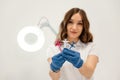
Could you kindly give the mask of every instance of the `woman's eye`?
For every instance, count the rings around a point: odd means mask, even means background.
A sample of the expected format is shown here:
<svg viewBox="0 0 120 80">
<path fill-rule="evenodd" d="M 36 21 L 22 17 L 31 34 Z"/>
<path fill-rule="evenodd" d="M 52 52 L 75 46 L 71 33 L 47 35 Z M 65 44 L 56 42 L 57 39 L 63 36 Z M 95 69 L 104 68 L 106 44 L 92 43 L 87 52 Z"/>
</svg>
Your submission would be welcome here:
<svg viewBox="0 0 120 80">
<path fill-rule="evenodd" d="M 83 25 L 83 23 L 78 23 L 78 25 Z"/>
<path fill-rule="evenodd" d="M 74 23 L 71 21 L 67 22 L 70 23 Z"/>
</svg>

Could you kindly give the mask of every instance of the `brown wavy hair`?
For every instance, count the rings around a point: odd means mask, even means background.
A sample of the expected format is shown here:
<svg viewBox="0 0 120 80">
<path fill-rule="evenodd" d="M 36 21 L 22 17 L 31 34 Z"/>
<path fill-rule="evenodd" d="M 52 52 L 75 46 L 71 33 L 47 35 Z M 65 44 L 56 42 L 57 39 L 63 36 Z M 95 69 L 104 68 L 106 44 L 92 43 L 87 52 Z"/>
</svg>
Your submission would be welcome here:
<svg viewBox="0 0 120 80">
<path fill-rule="evenodd" d="M 59 32 L 56 39 L 57 40 L 61 41 L 65 39 L 66 37 L 67 39 L 67 25 L 69 21 L 74 14 L 79 13 L 82 17 L 83 26 L 83 30 L 80 36 L 79 37 L 80 40 L 84 43 L 92 42 L 93 40 L 93 36 L 90 32 L 89 27 L 90 29 L 90 26 L 86 13 L 83 9 L 75 8 L 70 9 L 67 13 L 66 11 L 66 13 L 63 20 L 60 25 Z"/>
</svg>

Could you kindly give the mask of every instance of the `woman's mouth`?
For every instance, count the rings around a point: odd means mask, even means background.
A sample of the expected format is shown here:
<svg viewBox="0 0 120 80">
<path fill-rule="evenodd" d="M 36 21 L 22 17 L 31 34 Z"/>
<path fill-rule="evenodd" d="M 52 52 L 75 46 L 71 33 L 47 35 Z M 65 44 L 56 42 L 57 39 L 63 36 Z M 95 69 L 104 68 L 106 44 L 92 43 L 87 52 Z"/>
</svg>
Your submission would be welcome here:
<svg viewBox="0 0 120 80">
<path fill-rule="evenodd" d="M 72 31 L 71 32 L 72 34 L 76 34 L 78 32 Z"/>
</svg>

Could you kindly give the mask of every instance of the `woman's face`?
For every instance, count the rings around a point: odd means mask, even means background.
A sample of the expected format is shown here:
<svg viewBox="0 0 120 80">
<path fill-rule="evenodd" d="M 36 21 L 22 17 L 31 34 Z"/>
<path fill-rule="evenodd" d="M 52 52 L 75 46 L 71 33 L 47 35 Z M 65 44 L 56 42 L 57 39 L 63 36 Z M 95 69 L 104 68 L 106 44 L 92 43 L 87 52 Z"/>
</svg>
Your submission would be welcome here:
<svg viewBox="0 0 120 80">
<path fill-rule="evenodd" d="M 68 35 L 67 39 L 70 41 L 75 41 L 75 42 L 79 40 L 79 36 L 81 35 L 83 28 L 82 18 L 80 14 L 78 13 L 77 13 L 73 15 L 69 21 L 67 25 L 67 35 Z"/>
</svg>

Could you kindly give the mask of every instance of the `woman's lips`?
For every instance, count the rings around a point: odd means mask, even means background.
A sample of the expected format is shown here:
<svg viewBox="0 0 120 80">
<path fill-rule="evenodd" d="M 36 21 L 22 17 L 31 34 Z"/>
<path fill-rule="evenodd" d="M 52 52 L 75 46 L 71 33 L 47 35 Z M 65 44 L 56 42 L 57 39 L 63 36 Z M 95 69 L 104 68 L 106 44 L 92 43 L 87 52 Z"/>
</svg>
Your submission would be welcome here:
<svg viewBox="0 0 120 80">
<path fill-rule="evenodd" d="M 78 32 L 71 31 L 72 34 L 76 34 Z"/>
</svg>

